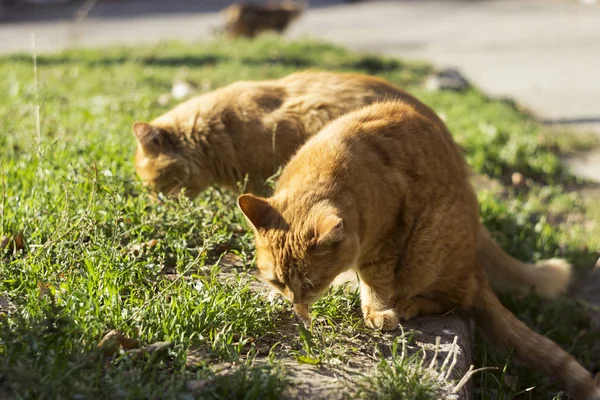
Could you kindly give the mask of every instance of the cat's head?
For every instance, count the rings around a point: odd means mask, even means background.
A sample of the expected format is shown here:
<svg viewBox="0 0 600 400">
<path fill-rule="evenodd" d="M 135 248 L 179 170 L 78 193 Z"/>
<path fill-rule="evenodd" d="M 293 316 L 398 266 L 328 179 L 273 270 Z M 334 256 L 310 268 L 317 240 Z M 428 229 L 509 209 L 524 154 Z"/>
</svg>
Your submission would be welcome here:
<svg viewBox="0 0 600 400">
<path fill-rule="evenodd" d="M 344 226 L 344 221 L 338 210 L 326 202 L 321 202 L 311 207 L 295 212 L 288 207 L 283 209 L 275 198 L 264 199 L 248 194 L 238 197 L 238 205 L 255 232 L 256 252 L 256 263 L 262 278 L 296 305 L 309 305 L 317 300 L 339 274 L 355 265 L 359 249 L 357 236 L 347 231 Z"/>
<path fill-rule="evenodd" d="M 136 122 L 133 126 L 133 133 L 138 142 L 135 157 L 135 169 L 145 186 L 149 187 L 154 195 L 161 193 L 166 196 L 175 196 L 183 191 L 186 196 L 193 198 L 209 185 L 209 178 L 204 171 L 198 171 L 201 167 L 196 160 L 188 154 L 189 150 L 181 141 L 179 137 L 166 129 L 143 122 Z"/>
</svg>

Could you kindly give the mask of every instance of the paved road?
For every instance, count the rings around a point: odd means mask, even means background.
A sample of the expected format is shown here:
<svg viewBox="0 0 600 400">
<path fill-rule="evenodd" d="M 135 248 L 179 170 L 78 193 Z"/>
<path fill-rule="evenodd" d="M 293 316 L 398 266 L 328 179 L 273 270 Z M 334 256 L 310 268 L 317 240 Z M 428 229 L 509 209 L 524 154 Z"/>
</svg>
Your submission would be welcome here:
<svg viewBox="0 0 600 400">
<path fill-rule="evenodd" d="M 291 37 L 313 36 L 322 38 L 359 50 L 377 52 L 430 61 L 437 65 L 458 67 L 475 84 L 491 95 L 512 97 L 530 108 L 548 123 L 575 125 L 600 132 L 600 3 L 588 0 L 589 6 L 578 0 L 407 0 L 369 1 L 347 4 L 340 0 L 311 0 L 309 11 L 287 32 Z M 220 24 L 218 11 L 233 0 L 169 0 L 99 0 L 85 20 L 75 23 L 72 18 L 79 4 L 32 10 L 26 7 L 7 9 L 0 15 L 0 53 L 30 50 L 30 33 L 35 32 L 38 52 L 49 51 L 72 46 L 149 43 L 164 39 L 200 40 L 210 38 L 212 29 Z M 600 167 L 592 168 L 590 174 L 600 177 Z"/>
</svg>

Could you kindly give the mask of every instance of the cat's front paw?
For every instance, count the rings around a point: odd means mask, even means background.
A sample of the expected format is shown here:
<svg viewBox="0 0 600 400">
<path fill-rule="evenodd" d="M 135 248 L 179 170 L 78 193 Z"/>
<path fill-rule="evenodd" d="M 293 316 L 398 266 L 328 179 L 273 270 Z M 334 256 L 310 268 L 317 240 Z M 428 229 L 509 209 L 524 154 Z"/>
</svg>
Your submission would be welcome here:
<svg viewBox="0 0 600 400">
<path fill-rule="evenodd" d="M 396 313 L 393 309 L 379 311 L 369 310 L 365 312 L 365 321 L 367 325 L 371 328 L 375 330 L 388 331 L 392 331 L 398 328 L 399 323 L 399 319 Z"/>
</svg>

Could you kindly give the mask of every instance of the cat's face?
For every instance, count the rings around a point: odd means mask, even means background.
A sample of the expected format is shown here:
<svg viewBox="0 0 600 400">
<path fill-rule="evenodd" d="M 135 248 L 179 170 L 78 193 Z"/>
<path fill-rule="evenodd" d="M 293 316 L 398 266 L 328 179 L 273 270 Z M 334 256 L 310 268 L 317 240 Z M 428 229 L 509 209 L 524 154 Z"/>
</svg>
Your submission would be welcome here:
<svg viewBox="0 0 600 400">
<path fill-rule="evenodd" d="M 303 212 L 304 216 L 282 216 L 274 205 L 267 200 L 247 194 L 239 197 L 238 205 L 254 229 L 256 245 L 256 263 L 262 278 L 296 305 L 307 306 L 315 302 L 330 285 L 337 275 L 354 266 L 358 256 L 358 238 L 344 231 L 343 221 L 333 208 L 321 204 Z"/>
<path fill-rule="evenodd" d="M 198 166 L 189 160 L 184 147 L 178 143 L 176 139 L 166 131 L 143 122 L 133 124 L 133 132 L 138 142 L 135 157 L 135 168 L 144 185 L 150 188 L 154 197 L 160 193 L 166 196 L 175 196 L 182 192 L 188 197 L 193 198 L 199 194 L 208 184 L 202 180 L 197 172 Z"/>
</svg>

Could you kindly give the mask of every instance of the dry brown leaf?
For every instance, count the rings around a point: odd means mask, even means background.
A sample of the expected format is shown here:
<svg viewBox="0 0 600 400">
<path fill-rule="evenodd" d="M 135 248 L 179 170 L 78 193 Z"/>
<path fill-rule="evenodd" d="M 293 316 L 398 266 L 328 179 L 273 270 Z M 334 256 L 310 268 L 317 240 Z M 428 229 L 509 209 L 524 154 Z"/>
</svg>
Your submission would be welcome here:
<svg viewBox="0 0 600 400">
<path fill-rule="evenodd" d="M 147 251 L 155 247 L 158 243 L 158 239 L 152 239 L 144 243 L 137 243 L 129 245 L 128 247 L 122 250 L 122 253 L 131 255 L 136 258 L 145 255 Z"/>
<path fill-rule="evenodd" d="M 4 236 L 0 241 L 0 250 L 7 249 L 9 254 L 13 254 L 15 252 L 25 250 L 26 244 L 22 231 L 13 236 Z"/>
<path fill-rule="evenodd" d="M 104 336 L 99 342 L 97 347 L 102 350 L 105 356 L 111 356 L 117 353 L 122 349 L 127 350 L 135 349 L 139 347 L 139 340 L 131 339 L 127 337 L 121 332 L 117 330 L 112 330 L 107 333 Z"/>
</svg>

